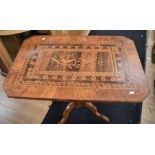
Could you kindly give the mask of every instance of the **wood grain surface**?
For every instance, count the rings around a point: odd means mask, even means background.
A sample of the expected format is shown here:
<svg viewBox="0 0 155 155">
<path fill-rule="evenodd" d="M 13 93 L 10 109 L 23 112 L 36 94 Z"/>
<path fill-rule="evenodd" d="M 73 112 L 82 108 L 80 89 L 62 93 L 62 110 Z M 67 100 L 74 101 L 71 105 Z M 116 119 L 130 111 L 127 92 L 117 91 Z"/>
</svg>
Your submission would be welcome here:
<svg viewBox="0 0 155 155">
<path fill-rule="evenodd" d="M 110 102 L 139 102 L 143 101 L 149 92 L 146 79 L 142 67 L 133 41 L 125 37 L 119 36 L 46 36 L 36 36 L 24 41 L 22 46 L 12 66 L 8 76 L 4 84 L 4 89 L 9 97 L 26 98 L 59 100 L 74 101 L 95 101 L 99 102 L 103 101 Z"/>
</svg>

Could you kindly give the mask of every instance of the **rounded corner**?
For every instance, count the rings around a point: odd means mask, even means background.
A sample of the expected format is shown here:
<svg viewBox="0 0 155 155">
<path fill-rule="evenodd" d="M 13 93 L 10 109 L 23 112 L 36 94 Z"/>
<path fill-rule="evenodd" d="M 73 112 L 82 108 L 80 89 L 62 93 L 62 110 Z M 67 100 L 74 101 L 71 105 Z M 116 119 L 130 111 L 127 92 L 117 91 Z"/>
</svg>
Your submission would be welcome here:
<svg viewBox="0 0 155 155">
<path fill-rule="evenodd" d="M 41 37 L 42 36 L 35 35 L 33 36 L 31 36 L 25 39 L 24 38 L 23 44 L 25 44 L 34 40 Z"/>
<path fill-rule="evenodd" d="M 134 41 L 130 38 L 126 36 L 120 36 L 121 38 L 127 42 L 129 42 L 133 44 L 134 44 Z"/>
</svg>

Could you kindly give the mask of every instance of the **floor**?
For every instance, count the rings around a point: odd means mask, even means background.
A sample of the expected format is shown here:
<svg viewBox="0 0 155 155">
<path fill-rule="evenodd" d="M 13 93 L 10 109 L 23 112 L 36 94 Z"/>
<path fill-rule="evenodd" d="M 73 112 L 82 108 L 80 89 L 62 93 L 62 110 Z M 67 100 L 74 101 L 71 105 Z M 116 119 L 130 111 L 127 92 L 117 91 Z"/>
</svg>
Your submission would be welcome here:
<svg viewBox="0 0 155 155">
<path fill-rule="evenodd" d="M 155 123 L 155 90 L 154 86 L 155 74 L 155 64 L 152 64 L 151 60 L 152 48 L 155 41 L 155 31 L 148 31 L 148 40 L 147 47 L 146 64 L 146 77 L 147 77 L 150 90 L 150 94 L 145 100 L 143 103 L 143 106 L 141 119 L 141 123 Z"/>
<path fill-rule="evenodd" d="M 49 105 L 53 102 L 50 101 L 32 100 L 20 99 L 18 99 L 8 98 L 2 88 L 3 82 L 5 78 L 1 76 L 0 77 L 0 123 L 20 123 L 24 124 L 35 123 L 41 123 L 48 110 Z"/>
<path fill-rule="evenodd" d="M 51 105 L 51 101 L 34 100 L 18 99 L 8 98 L 3 90 L 2 86 L 5 79 L 4 77 L 0 75 L 0 123 L 17 123 L 26 124 L 37 123 L 41 123 L 48 110 L 49 105 Z M 155 35 L 154 31 L 148 31 L 148 40 L 147 47 L 146 66 L 146 74 L 148 81 L 150 89 L 150 94 L 145 100 L 143 106 L 142 112 L 141 123 L 155 123 L 155 92 L 154 88 L 155 70 L 155 64 L 151 64 L 151 55 L 152 47 L 154 43 L 155 39 Z"/>
</svg>

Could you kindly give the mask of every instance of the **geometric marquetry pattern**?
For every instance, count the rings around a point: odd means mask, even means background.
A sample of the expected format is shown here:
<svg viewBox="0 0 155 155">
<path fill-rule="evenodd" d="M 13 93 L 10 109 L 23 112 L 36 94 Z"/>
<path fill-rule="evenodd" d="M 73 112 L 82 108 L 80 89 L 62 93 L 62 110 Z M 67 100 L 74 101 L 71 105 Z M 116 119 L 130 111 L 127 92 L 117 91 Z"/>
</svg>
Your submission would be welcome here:
<svg viewBox="0 0 155 155">
<path fill-rule="evenodd" d="M 32 44 L 30 49 L 35 50 L 34 52 L 29 51 L 27 54 L 26 59 L 23 66 L 21 71 L 18 76 L 15 83 L 16 86 L 25 85 L 40 85 L 44 86 L 50 85 L 54 86 L 81 87 L 85 87 L 116 88 L 124 87 L 129 88 L 134 88 L 134 83 L 129 69 L 127 56 L 125 48 L 122 46 L 112 45 L 94 44 L 96 45 L 90 44 L 59 44 L 53 43 L 55 44 L 46 43 L 48 44 L 40 44 L 38 47 Z M 93 52 L 90 51 L 93 50 Z"/>
</svg>

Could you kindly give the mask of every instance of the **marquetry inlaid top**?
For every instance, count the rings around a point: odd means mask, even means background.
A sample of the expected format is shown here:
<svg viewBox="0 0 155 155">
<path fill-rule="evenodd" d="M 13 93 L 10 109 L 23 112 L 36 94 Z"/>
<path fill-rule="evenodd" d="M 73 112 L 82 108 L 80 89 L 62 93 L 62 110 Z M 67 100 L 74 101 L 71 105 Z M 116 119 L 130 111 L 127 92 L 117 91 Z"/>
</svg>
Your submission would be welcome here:
<svg viewBox="0 0 155 155">
<path fill-rule="evenodd" d="M 63 100 L 79 100 L 98 101 L 121 102 L 125 101 L 134 102 L 143 101 L 148 94 L 148 88 L 146 80 L 138 55 L 133 41 L 124 37 L 96 36 L 35 36 L 25 41 L 22 46 L 12 66 L 4 85 L 4 88 L 8 96 L 12 97 L 44 99 Z"/>
</svg>

